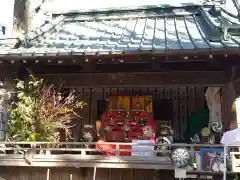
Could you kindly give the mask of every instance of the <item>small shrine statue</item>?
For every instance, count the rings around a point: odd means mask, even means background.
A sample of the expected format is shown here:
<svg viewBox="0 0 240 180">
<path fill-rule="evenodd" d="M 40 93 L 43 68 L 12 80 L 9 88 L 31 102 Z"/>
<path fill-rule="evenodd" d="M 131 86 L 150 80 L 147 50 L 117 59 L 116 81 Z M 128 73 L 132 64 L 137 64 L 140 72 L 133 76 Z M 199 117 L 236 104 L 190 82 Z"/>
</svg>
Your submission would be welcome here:
<svg viewBox="0 0 240 180">
<path fill-rule="evenodd" d="M 208 144 L 209 138 L 208 140 L 210 133 L 210 131 L 208 127 L 204 127 L 200 132 L 201 143 L 202 143 L 206 144 L 204 143 Z"/>
<path fill-rule="evenodd" d="M 173 135 L 174 133 L 171 127 L 166 125 L 162 125 L 159 132 L 159 136 L 156 140 L 157 143 L 160 144 L 166 144 L 166 145 L 174 143 L 173 142 Z M 166 151 L 170 149 L 170 147 L 168 146 L 156 146 L 156 148 L 157 150 Z M 158 155 L 166 155 L 166 153 L 163 153 L 163 152 Z"/>
<path fill-rule="evenodd" d="M 94 149 L 94 145 L 90 145 L 86 143 L 88 142 L 92 142 L 96 141 L 96 131 L 95 131 L 93 126 L 91 125 L 84 125 L 82 132 L 82 142 L 86 142 L 85 147 L 87 149 Z M 91 154 L 94 152 L 92 151 L 90 152 L 86 152 L 87 154 Z"/>
<path fill-rule="evenodd" d="M 155 137 L 155 134 L 152 126 L 144 126 L 142 129 L 143 135 L 143 139 L 148 139 L 152 137 Z"/>
<path fill-rule="evenodd" d="M 82 135 L 83 140 L 87 142 L 92 142 L 94 140 L 95 134 L 96 133 L 92 125 L 84 125 Z"/>
</svg>

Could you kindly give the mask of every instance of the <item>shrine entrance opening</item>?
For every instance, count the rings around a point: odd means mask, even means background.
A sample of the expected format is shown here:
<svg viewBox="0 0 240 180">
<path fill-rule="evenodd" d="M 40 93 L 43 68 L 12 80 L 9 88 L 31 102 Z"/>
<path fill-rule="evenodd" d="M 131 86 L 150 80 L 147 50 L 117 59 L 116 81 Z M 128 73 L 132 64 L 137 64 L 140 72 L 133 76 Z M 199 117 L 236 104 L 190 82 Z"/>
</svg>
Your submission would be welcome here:
<svg viewBox="0 0 240 180">
<path fill-rule="evenodd" d="M 87 88 L 77 89 L 82 96 L 88 103 L 88 107 L 85 111 L 83 119 L 74 130 L 76 135 L 77 140 L 80 133 L 78 129 L 82 129 L 84 124 L 90 124 L 95 125 L 97 120 L 102 120 L 102 116 L 112 110 L 116 112 L 124 110 L 124 112 L 136 111 L 139 108 L 144 110 L 152 116 L 150 117 L 154 120 L 156 137 L 159 133 L 159 128 L 163 125 L 171 126 L 174 131 L 174 139 L 179 141 L 183 139 L 184 133 L 187 127 L 187 123 L 191 116 L 199 111 L 204 105 L 205 99 L 204 95 L 206 87 L 186 86 L 182 86 L 180 87 L 165 87 L 139 88 Z M 104 129 L 109 129 L 108 125 L 103 123 L 104 126 L 108 127 Z M 127 119 L 121 119 L 124 121 Z"/>
</svg>

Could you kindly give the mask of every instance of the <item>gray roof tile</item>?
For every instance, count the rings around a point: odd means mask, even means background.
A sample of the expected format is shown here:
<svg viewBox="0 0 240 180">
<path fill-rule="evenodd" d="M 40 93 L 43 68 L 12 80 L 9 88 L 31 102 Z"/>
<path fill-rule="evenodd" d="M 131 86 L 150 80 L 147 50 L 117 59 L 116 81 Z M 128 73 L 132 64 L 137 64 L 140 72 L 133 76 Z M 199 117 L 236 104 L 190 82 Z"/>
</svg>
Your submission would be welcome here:
<svg viewBox="0 0 240 180">
<path fill-rule="evenodd" d="M 154 16 L 134 17 L 123 18 L 119 17 L 114 19 L 90 20 L 86 21 L 82 20 L 78 20 L 78 16 L 65 17 L 61 16 L 56 18 L 51 22 L 47 23 L 34 31 L 28 34 L 29 41 L 32 46 L 29 48 L 22 47 L 11 51 L 12 54 L 33 55 L 55 55 L 60 53 L 69 54 L 77 54 L 82 53 L 91 54 L 128 53 L 133 53 L 145 51 L 153 51 L 157 53 L 164 53 L 168 51 L 187 51 L 219 51 L 228 49 L 229 50 L 238 50 L 240 42 L 240 39 L 232 36 L 227 40 L 221 39 L 221 27 L 222 17 L 214 16 L 209 13 L 209 9 L 203 8 L 201 9 L 196 9 L 195 12 L 183 11 L 175 12 L 175 14 L 163 11 Z M 1 49 L 0 54 L 4 53 Z"/>
</svg>

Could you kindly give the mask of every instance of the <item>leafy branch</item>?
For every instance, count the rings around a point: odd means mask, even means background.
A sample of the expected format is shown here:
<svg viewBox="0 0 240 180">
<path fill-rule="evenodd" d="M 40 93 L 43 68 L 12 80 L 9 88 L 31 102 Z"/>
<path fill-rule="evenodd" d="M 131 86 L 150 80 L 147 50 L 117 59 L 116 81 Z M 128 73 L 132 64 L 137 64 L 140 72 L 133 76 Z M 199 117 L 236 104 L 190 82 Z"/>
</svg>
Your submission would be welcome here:
<svg viewBox="0 0 240 180">
<path fill-rule="evenodd" d="M 57 88 L 53 85 L 49 85 L 45 84 L 43 79 L 40 79 L 31 74 L 30 73 L 28 80 L 24 81 L 17 79 L 15 87 L 17 91 L 17 101 L 13 103 L 12 107 L 10 109 L 10 113 L 11 117 L 9 123 L 9 134 L 12 140 L 17 141 L 59 141 L 60 138 L 59 131 L 62 130 L 66 133 L 66 138 L 71 138 L 70 131 L 71 127 L 74 126 L 71 121 L 75 118 L 80 118 L 81 116 L 77 113 L 86 106 L 86 103 L 77 97 L 75 91 L 71 91 L 67 95 L 61 94 L 61 88 Z"/>
</svg>

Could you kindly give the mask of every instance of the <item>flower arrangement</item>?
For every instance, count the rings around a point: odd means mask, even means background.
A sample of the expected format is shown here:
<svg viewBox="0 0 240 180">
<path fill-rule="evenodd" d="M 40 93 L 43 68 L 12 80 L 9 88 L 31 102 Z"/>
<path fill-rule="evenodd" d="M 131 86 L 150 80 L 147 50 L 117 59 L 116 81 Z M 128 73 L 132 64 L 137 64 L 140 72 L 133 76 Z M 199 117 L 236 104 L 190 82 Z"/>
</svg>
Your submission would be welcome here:
<svg viewBox="0 0 240 180">
<path fill-rule="evenodd" d="M 38 78 L 31 74 L 26 81 L 21 80 L 17 79 L 15 87 L 17 96 L 17 100 L 13 103 L 10 109 L 10 119 L 8 124 L 9 132 L 9 137 L 14 141 L 51 141 L 58 142 L 60 138 L 59 132 L 62 130 L 65 132 L 67 138 L 71 138 L 70 128 L 73 126 L 72 121 L 74 117 L 82 118 L 77 112 L 78 112 L 85 107 L 86 103 L 77 97 L 74 90 L 72 90 L 67 94 L 61 93 L 61 88 L 57 89 L 55 85 L 47 85 L 43 79 Z"/>
</svg>

